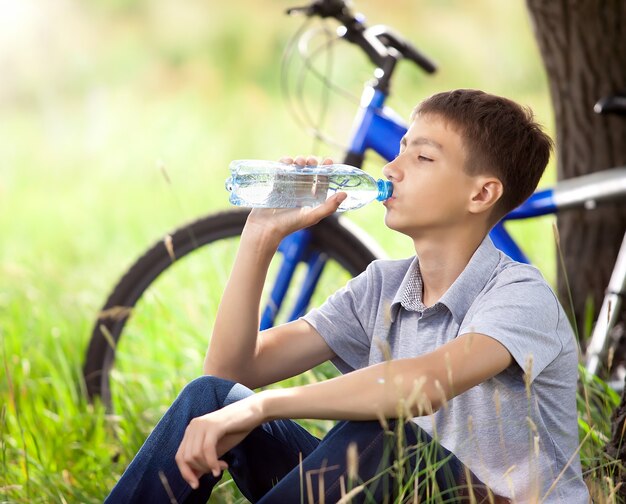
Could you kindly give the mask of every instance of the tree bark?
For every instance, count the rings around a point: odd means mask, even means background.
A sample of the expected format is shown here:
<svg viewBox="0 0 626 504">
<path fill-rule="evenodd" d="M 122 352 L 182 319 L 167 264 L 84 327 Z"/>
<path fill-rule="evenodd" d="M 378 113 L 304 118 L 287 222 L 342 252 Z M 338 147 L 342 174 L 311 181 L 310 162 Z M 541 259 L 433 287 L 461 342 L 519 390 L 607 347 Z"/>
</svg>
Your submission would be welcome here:
<svg viewBox="0 0 626 504">
<path fill-rule="evenodd" d="M 618 117 L 597 115 L 592 110 L 598 98 L 626 89 L 626 3 L 622 0 L 549 0 L 527 0 L 537 39 L 547 72 L 556 121 L 557 163 L 558 179 L 564 179 L 626 164 L 626 120 Z M 584 327 L 585 304 L 590 298 L 597 314 L 626 226 L 626 206 L 617 204 L 590 211 L 572 211 L 558 216 L 560 239 L 573 298 L 574 310 L 579 328 Z M 569 304 L 564 279 L 559 278 L 559 292 L 565 305 Z"/>
<path fill-rule="evenodd" d="M 593 112 L 593 105 L 603 96 L 626 90 L 626 1 L 620 0 L 527 0 L 527 4 L 548 77 L 556 124 L 556 148 L 558 179 L 565 179 L 616 166 L 626 166 L 626 119 L 615 116 L 601 116 Z M 626 204 L 603 205 L 592 211 L 571 211 L 558 216 L 560 242 L 573 302 L 571 307 L 564 276 L 559 274 L 559 296 L 576 322 L 582 337 L 586 321 L 586 306 L 590 303 L 596 317 L 626 228 Z M 626 398 L 622 396 L 622 403 L 613 416 L 613 438 L 607 446 L 607 452 L 626 462 L 626 443 L 620 442 L 626 413 Z"/>
</svg>

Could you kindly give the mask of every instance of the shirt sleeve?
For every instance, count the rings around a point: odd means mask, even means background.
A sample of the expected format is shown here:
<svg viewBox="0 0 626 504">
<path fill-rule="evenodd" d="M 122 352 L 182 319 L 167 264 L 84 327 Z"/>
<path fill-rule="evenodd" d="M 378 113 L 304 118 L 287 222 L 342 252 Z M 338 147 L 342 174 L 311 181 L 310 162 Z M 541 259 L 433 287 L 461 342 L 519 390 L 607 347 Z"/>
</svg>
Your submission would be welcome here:
<svg viewBox="0 0 626 504">
<path fill-rule="evenodd" d="M 531 382 L 556 358 L 564 348 L 558 330 L 561 307 L 552 291 L 542 278 L 516 279 L 510 274 L 508 280 L 497 285 L 478 300 L 467 315 L 458 334 L 477 333 L 486 335 L 498 341 L 505 346 L 521 369 L 530 375 Z"/>
<path fill-rule="evenodd" d="M 341 289 L 332 295 L 318 308 L 312 310 L 302 318 L 314 328 L 319 333 L 336 355 L 332 362 L 340 372 L 345 373 L 367 366 L 369 361 L 370 338 L 371 330 L 368 326 L 371 322 L 370 316 L 376 293 L 372 287 L 372 264 L 364 272 L 352 279 Z"/>
</svg>

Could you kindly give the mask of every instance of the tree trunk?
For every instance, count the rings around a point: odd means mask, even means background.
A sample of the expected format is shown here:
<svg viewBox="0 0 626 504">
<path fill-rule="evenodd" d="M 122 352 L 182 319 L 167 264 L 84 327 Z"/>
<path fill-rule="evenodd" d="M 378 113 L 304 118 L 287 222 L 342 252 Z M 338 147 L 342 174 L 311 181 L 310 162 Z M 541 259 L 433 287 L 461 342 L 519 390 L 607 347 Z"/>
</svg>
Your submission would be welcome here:
<svg viewBox="0 0 626 504">
<path fill-rule="evenodd" d="M 557 169 L 559 179 L 569 178 L 616 166 L 626 166 L 626 119 L 615 116 L 601 116 L 593 112 L 593 105 L 603 96 L 626 90 L 626 2 L 622 0 L 526 0 L 547 73 L 556 121 Z M 558 216 L 560 242 L 573 302 L 573 312 L 580 334 L 584 334 L 586 307 L 590 301 L 596 316 L 598 311 L 626 228 L 626 204 L 611 204 L 592 211 L 571 211 Z M 607 446 L 608 452 L 626 462 L 626 444 L 620 440 L 626 412 L 625 396 L 613 419 L 613 438 Z M 564 276 L 559 275 L 559 295 L 566 309 L 571 310 Z"/>
</svg>

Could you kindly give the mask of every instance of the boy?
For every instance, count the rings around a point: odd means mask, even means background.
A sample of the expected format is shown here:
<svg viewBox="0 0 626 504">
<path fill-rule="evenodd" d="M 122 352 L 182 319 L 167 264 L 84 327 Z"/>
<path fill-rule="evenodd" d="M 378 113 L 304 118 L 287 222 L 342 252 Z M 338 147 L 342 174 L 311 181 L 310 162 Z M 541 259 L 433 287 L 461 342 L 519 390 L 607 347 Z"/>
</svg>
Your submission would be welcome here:
<svg viewBox="0 0 626 504">
<path fill-rule="evenodd" d="M 578 437 L 576 405 L 577 349 L 572 331 L 555 296 L 535 268 L 516 263 L 495 249 L 487 235 L 494 223 L 532 194 L 548 162 L 552 143 L 525 109 L 509 100 L 473 90 L 458 90 L 435 95 L 418 104 L 397 158 L 385 166 L 382 173 L 393 183 L 393 195 L 386 203 L 385 225 L 412 238 L 417 257 L 398 261 L 375 261 L 358 277 L 302 319 L 258 333 L 258 307 L 267 269 L 281 239 L 291 232 L 313 224 L 336 210 L 345 195 L 337 194 L 320 207 L 291 210 L 252 210 L 243 232 L 239 251 L 220 306 L 204 367 L 205 376 L 187 386 L 153 432 L 110 496 L 110 502 L 146 501 L 204 502 L 226 467 L 248 500 L 265 503 L 336 502 L 352 487 L 353 502 L 388 501 L 401 492 L 407 473 L 417 474 L 411 481 L 423 498 L 436 492 L 447 501 L 589 502 L 577 452 Z M 345 375 L 309 386 L 252 393 L 253 389 L 293 376 L 330 359 Z M 321 442 L 302 429 L 292 418 L 342 419 Z"/>
</svg>

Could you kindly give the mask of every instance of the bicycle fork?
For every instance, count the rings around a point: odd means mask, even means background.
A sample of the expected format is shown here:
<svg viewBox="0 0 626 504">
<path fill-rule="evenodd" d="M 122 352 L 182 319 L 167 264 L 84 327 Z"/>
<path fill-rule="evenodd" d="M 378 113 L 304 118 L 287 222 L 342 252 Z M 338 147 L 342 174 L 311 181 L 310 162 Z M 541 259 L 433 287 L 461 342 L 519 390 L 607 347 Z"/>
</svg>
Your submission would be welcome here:
<svg viewBox="0 0 626 504">
<path fill-rule="evenodd" d="M 283 255 L 283 260 L 278 272 L 267 303 L 262 315 L 260 326 L 261 330 L 267 329 L 273 326 L 277 314 L 280 309 L 299 261 L 307 264 L 307 273 L 288 320 L 293 321 L 304 314 L 309 304 L 311 297 L 327 261 L 327 255 L 314 250 L 309 246 L 312 239 L 312 231 L 304 229 L 292 234 L 283 239 L 278 249 Z"/>
<path fill-rule="evenodd" d="M 592 333 L 592 337 L 587 348 L 587 356 L 586 370 L 590 373 L 595 375 L 599 370 L 603 358 L 605 357 L 609 347 L 609 333 L 618 321 L 620 314 L 622 299 L 626 290 L 626 233 L 625 233 L 615 264 L 597 321 Z"/>
</svg>

